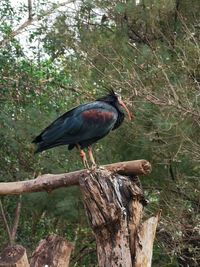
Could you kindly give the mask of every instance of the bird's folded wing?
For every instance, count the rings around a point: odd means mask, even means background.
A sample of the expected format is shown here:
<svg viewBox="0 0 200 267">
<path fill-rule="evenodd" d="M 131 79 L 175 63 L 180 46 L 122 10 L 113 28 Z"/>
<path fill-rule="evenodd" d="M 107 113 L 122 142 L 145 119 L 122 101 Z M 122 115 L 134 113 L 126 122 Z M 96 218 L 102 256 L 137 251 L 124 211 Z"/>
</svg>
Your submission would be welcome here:
<svg viewBox="0 0 200 267">
<path fill-rule="evenodd" d="M 64 141 L 69 143 L 76 142 L 77 138 L 82 140 L 94 137 L 105 133 L 111 130 L 114 125 L 117 118 L 116 114 L 112 108 L 108 109 L 108 108 L 103 106 L 98 104 L 99 105 L 84 105 L 80 106 L 72 111 L 69 112 L 72 114 L 66 113 L 64 114 L 55 121 L 42 132 L 40 136 L 36 137 L 38 143 L 39 139 L 46 143 L 51 143 L 57 141 Z"/>
</svg>

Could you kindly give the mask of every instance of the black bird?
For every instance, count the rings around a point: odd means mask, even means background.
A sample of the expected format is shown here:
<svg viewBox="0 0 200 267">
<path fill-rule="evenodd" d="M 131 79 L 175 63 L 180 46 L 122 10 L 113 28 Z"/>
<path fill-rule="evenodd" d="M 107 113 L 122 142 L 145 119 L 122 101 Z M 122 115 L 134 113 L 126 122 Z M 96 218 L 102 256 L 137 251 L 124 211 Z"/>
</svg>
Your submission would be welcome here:
<svg viewBox="0 0 200 267">
<path fill-rule="evenodd" d="M 100 139 L 107 135 L 111 130 L 115 130 L 120 126 L 124 119 L 124 114 L 122 109 L 123 107 L 128 114 L 129 119 L 131 119 L 131 115 L 129 111 L 124 103 L 118 95 L 112 89 L 109 94 L 96 100 L 96 101 L 80 105 L 81 106 L 76 107 L 65 113 L 54 121 L 37 136 L 32 142 L 37 145 L 36 153 L 58 146 L 63 145 L 68 145 L 69 151 L 75 147 L 80 151 L 80 155 L 84 164 L 84 166 L 88 168 L 86 156 L 83 150 L 84 148 L 88 148 L 89 155 L 92 165 L 96 166 L 95 162 L 90 145 L 96 142 Z"/>
</svg>

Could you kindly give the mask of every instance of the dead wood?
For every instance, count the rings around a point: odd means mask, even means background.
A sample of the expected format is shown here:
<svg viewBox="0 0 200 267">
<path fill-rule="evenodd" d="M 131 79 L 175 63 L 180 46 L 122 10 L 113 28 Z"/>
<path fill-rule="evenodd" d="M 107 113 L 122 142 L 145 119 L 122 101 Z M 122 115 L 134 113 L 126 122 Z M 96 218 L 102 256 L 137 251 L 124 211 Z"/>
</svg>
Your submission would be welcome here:
<svg viewBox="0 0 200 267">
<path fill-rule="evenodd" d="M 4 249 L 0 255 L 0 266 L 3 267 L 29 267 L 29 264 L 26 252 L 26 249 L 20 245 L 9 245 Z"/>
<path fill-rule="evenodd" d="M 80 178 L 80 187 L 83 194 L 84 203 L 87 215 L 95 236 L 97 248 L 98 263 L 99 267 L 117 267 L 121 266 L 126 267 L 150 267 L 152 256 L 152 248 L 158 219 L 157 217 L 153 217 L 143 223 L 142 222 L 143 207 L 145 203 L 142 189 L 138 177 L 124 176 L 105 170 L 98 169 L 94 172 L 88 174 L 88 176 Z M 137 256 L 140 260 L 137 260 Z"/>
<path fill-rule="evenodd" d="M 43 266 L 60 267 L 67 267 L 69 266 L 69 262 L 72 250 L 73 250 L 73 245 L 65 239 L 61 237 L 54 234 L 50 234 L 46 239 L 41 240 L 36 249 L 31 260 L 30 267 L 39 267 Z"/>
<path fill-rule="evenodd" d="M 139 226 L 137 233 L 136 242 L 136 246 L 134 267 L 151 267 L 151 262 L 153 251 L 153 243 L 155 236 L 157 226 L 160 216 L 160 211 L 157 215 L 146 220 Z"/>
<path fill-rule="evenodd" d="M 151 170 L 151 166 L 149 162 L 145 160 L 137 160 L 106 165 L 93 170 L 82 170 L 74 172 L 61 174 L 47 174 L 39 176 L 35 179 L 31 180 L 7 183 L 0 183 L 0 195 L 12 195 L 30 192 L 44 191 L 48 192 L 57 188 L 75 185 L 80 185 L 87 215 L 96 239 L 98 262 L 99 267 L 117 267 L 121 266 L 126 267 L 151 267 L 152 251 L 156 228 L 158 223 L 159 215 L 152 217 L 145 221 L 142 221 L 143 209 L 146 203 L 138 176 L 148 174 Z M 67 267 L 73 246 L 64 239 L 51 234 L 45 240 L 41 240 L 31 260 L 31 267 L 43 266 L 47 265 L 52 267 L 56 266 Z M 14 265 L 22 267 L 22 265 Z"/>
<path fill-rule="evenodd" d="M 31 192 L 46 191 L 48 192 L 61 187 L 66 187 L 75 185 L 79 185 L 79 178 L 88 176 L 88 170 L 81 170 L 73 172 L 60 174 L 46 174 L 39 176 L 35 179 L 15 182 L 0 183 L 0 195 L 16 195 Z M 110 170 L 110 171 L 118 173 L 122 175 L 143 175 L 147 174 L 151 172 L 151 166 L 149 162 L 145 160 L 134 160 L 136 161 L 131 161 L 115 163 L 103 166 L 103 168 Z"/>
</svg>

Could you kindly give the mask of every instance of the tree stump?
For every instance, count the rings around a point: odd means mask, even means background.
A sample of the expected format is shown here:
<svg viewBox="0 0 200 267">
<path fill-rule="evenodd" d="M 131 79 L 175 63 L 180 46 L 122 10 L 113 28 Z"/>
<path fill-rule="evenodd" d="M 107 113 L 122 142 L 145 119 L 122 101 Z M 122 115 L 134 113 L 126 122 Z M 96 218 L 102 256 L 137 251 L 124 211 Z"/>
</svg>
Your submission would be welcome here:
<svg viewBox="0 0 200 267">
<path fill-rule="evenodd" d="M 70 256 L 73 249 L 73 245 L 65 239 L 56 235 L 52 234 L 47 237 L 47 238 L 40 241 L 38 246 L 35 251 L 31 260 L 30 267 L 42 267 L 47 265 L 49 267 L 68 267 L 69 265 Z"/>
<path fill-rule="evenodd" d="M 146 204 L 138 177 L 128 177 L 112 173 L 109 171 L 102 168 L 89 173 L 87 177 L 80 177 L 80 185 L 83 195 L 84 203 L 88 218 L 94 233 L 96 241 L 98 261 L 99 267 L 115 267 L 119 266 L 128 267 L 147 267 L 151 266 L 152 249 L 155 231 L 158 220 L 158 216 L 150 218 L 151 220 L 142 224 L 142 218 L 143 206 Z"/>
<path fill-rule="evenodd" d="M 29 264 L 26 252 L 26 249 L 20 245 L 9 245 L 4 249 L 0 255 L 0 266 L 3 267 L 29 267 Z"/>
</svg>

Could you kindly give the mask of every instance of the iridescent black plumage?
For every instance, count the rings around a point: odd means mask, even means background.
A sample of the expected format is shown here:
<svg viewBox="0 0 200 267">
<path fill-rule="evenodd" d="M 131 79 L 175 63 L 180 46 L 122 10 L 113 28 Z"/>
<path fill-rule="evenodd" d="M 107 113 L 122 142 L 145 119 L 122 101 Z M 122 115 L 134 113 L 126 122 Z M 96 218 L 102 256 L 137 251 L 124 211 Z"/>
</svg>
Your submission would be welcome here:
<svg viewBox="0 0 200 267">
<path fill-rule="evenodd" d="M 38 135 L 33 141 L 37 146 L 36 153 L 58 146 L 63 145 L 68 145 L 69 150 L 73 148 L 78 145 L 82 149 L 89 146 L 105 136 L 112 130 L 116 129 L 120 126 L 124 119 L 124 114 L 120 106 L 119 100 L 118 96 L 113 92 L 115 91 L 110 91 L 109 94 L 96 100 L 96 101 L 78 106 L 67 112 L 61 116 L 53 122 Z"/>
</svg>

